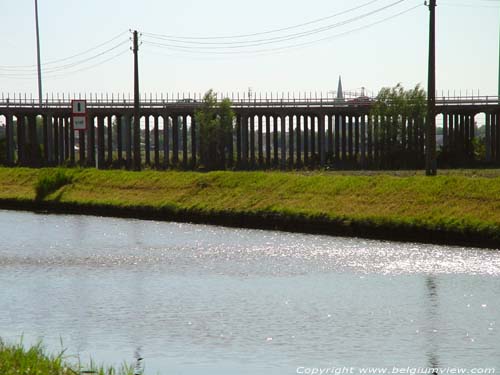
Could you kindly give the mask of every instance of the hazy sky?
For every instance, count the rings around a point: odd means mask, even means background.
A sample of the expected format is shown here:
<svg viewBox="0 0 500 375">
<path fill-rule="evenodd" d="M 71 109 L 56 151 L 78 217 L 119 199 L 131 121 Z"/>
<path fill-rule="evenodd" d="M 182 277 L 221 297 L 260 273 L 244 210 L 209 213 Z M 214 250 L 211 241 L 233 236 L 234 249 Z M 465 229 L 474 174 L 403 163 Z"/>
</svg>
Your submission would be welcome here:
<svg viewBox="0 0 500 375">
<path fill-rule="evenodd" d="M 420 83 L 427 86 L 428 10 L 421 0 L 307 0 L 256 0 L 250 1 L 220 0 L 142 1 L 120 0 L 39 0 L 42 61 L 50 64 L 45 65 L 44 93 L 113 92 L 133 92 L 133 61 L 128 29 L 136 29 L 142 32 L 140 52 L 141 93 L 203 92 L 210 88 L 225 92 L 244 92 L 251 86 L 255 92 L 325 92 L 336 89 L 338 76 L 342 75 L 344 89 L 356 90 L 365 87 L 371 92 L 400 82 L 408 87 Z M 437 17 L 437 85 L 439 91 L 480 91 L 480 95 L 496 95 L 498 82 L 500 1 L 490 0 L 438 0 Z M 8 93 L 19 92 L 36 95 L 36 44 L 33 0 L 2 1 L 0 5 L 0 92 Z M 254 34 L 284 28 L 288 28 L 279 32 L 245 37 L 234 37 L 243 34 Z M 168 41 L 149 34 L 174 35 Z M 229 36 L 225 39 L 184 39 L 188 37 L 203 38 Z M 413 7 L 417 8 L 396 17 L 391 17 Z M 118 37 L 99 48 L 94 47 Z M 301 27 L 290 28 L 303 23 L 310 23 Z"/>
</svg>

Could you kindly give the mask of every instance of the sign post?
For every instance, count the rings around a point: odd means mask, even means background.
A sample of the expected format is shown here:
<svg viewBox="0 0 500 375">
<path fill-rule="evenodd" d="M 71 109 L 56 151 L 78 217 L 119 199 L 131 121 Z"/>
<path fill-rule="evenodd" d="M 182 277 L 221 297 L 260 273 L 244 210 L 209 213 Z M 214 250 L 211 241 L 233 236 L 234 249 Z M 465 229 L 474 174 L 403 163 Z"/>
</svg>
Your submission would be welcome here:
<svg viewBox="0 0 500 375">
<path fill-rule="evenodd" d="M 75 131 L 87 131 L 87 119 L 86 104 L 86 100 L 72 100 L 71 104 L 72 108 L 73 127 Z"/>
</svg>

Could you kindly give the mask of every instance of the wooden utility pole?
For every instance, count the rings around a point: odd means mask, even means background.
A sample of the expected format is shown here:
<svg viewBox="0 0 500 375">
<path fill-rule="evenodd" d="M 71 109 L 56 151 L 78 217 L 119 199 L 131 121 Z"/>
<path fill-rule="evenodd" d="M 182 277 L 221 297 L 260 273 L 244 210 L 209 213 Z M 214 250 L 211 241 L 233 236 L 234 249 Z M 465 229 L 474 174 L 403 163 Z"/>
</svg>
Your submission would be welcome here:
<svg viewBox="0 0 500 375">
<path fill-rule="evenodd" d="M 134 64 L 134 120 L 133 135 L 134 165 L 134 170 L 139 171 L 141 170 L 141 159 L 140 136 L 140 104 L 139 81 L 138 54 L 138 32 L 134 30 L 133 35 L 133 42 Z"/>
<path fill-rule="evenodd" d="M 436 144 L 436 102 L 435 98 L 436 86 L 435 48 L 435 16 L 436 0 L 430 0 L 429 6 L 430 16 L 429 43 L 429 54 L 428 77 L 428 103 L 426 142 L 426 176 L 433 176 L 437 175 Z"/>
</svg>

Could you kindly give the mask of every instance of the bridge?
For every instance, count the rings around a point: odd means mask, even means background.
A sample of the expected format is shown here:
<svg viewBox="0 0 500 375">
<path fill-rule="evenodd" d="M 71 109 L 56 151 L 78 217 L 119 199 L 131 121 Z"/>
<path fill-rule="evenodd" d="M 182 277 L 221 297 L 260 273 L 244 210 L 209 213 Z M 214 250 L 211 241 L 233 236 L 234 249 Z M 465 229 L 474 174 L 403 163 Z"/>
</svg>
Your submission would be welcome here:
<svg viewBox="0 0 500 375">
<path fill-rule="evenodd" d="M 227 167 L 243 169 L 267 169 L 271 168 L 292 169 L 305 167 L 371 169 L 397 167 L 423 168 L 425 156 L 425 118 L 418 117 L 398 118 L 382 118 L 370 115 L 374 98 L 360 97 L 340 101 L 332 98 L 278 96 L 246 98 L 233 95 L 231 99 L 235 116 L 225 149 Z M 133 168 L 134 147 L 134 101 L 123 96 L 91 96 L 87 99 L 88 121 L 90 125 L 86 131 L 74 131 L 71 116 L 71 97 L 46 98 L 41 105 L 37 101 L 23 97 L 0 98 L 0 121 L 5 123 L 6 144 L 4 154 L 0 158 L 6 165 L 43 166 L 70 165 L 93 166 L 100 168 Z M 140 156 L 142 164 L 156 169 L 195 169 L 199 167 L 199 130 L 194 115 L 203 103 L 200 95 L 160 97 L 141 96 L 140 111 Z M 485 131 L 484 140 L 484 165 L 500 166 L 500 97 L 471 96 L 437 98 L 436 114 L 442 121 L 443 133 L 442 150 L 465 166 L 473 157 L 476 134 L 475 117 L 484 116 Z M 397 121 L 399 130 L 393 133 L 385 124 Z M 398 157 L 406 161 L 398 164 Z M 391 148 L 397 144 L 397 153 Z"/>
</svg>

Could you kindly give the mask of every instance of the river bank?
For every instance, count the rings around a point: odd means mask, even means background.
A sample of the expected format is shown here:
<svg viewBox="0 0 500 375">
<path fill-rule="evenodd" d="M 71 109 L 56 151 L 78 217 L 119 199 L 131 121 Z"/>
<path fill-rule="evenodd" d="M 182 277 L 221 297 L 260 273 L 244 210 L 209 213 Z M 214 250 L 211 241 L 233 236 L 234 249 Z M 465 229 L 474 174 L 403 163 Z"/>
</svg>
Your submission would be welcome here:
<svg viewBox="0 0 500 375">
<path fill-rule="evenodd" d="M 90 169 L 64 169 L 57 172 L 69 178 L 37 198 L 34 185 L 43 177 L 57 173 L 51 169 L 0 168 L 0 208 L 63 213 L 72 213 L 213 224 L 228 226 L 267 229 L 380 239 L 500 248 L 500 174 L 496 171 L 454 171 L 432 178 L 409 172 L 363 174 L 359 173 L 214 172 L 210 173 L 145 171 L 138 173 L 122 171 L 101 171 Z"/>
</svg>

